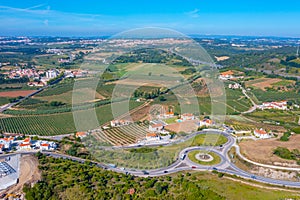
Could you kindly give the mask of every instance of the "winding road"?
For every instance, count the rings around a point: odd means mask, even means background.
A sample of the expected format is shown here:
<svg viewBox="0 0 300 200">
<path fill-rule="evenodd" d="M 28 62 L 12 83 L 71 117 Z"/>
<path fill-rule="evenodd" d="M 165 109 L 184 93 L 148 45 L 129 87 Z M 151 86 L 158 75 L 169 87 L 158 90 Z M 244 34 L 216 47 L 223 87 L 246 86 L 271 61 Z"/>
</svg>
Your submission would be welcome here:
<svg viewBox="0 0 300 200">
<path fill-rule="evenodd" d="M 281 180 L 273 179 L 255 175 L 245 171 L 239 168 L 233 163 L 229 157 L 228 153 L 231 148 L 237 146 L 235 138 L 229 134 L 225 132 L 219 130 L 213 129 L 209 129 L 195 133 L 184 139 L 179 141 L 181 142 L 185 141 L 194 136 L 200 134 L 220 134 L 226 137 L 228 140 L 224 145 L 220 146 L 201 146 L 189 147 L 182 150 L 179 154 L 175 162 L 169 166 L 157 169 L 149 170 L 147 171 L 143 170 L 127 169 L 114 167 L 101 163 L 80 158 L 58 153 L 52 152 L 41 152 L 49 156 L 59 158 L 68 159 L 82 163 L 88 161 L 104 169 L 113 171 L 121 173 L 131 174 L 135 176 L 140 176 L 145 177 L 149 176 L 152 177 L 161 176 L 178 172 L 183 171 L 191 170 L 200 171 L 209 171 L 216 170 L 216 171 L 237 176 L 246 179 L 250 179 L 259 182 L 274 185 L 285 186 L 289 187 L 300 188 L 300 182 Z M 181 155 L 183 154 L 187 155 L 190 151 L 201 150 L 209 151 L 213 152 L 218 155 L 221 159 L 220 163 L 212 166 L 202 165 L 192 162 L 186 155 L 184 159 L 180 159 Z M 16 154 L 33 154 L 37 152 L 18 152 L 11 154 L 0 155 L 0 158 L 2 158 Z M 238 155 L 241 155 L 238 148 L 236 148 Z M 136 148 L 135 146 L 130 148 Z"/>
</svg>

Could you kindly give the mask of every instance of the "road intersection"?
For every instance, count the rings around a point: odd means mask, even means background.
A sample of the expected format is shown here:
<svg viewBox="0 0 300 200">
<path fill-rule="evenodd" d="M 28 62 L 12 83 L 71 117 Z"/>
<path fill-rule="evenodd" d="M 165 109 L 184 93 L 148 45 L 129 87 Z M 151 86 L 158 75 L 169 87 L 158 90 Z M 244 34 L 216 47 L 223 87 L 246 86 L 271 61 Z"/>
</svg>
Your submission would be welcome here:
<svg viewBox="0 0 300 200">
<path fill-rule="evenodd" d="M 49 156 L 57 158 L 69 159 L 75 161 L 83 163 L 88 161 L 104 169 L 122 173 L 130 174 L 136 176 L 148 177 L 146 176 L 154 177 L 166 175 L 182 171 L 187 171 L 191 170 L 196 171 L 212 171 L 214 170 L 219 172 L 238 176 L 238 177 L 246 179 L 250 179 L 259 182 L 268 184 L 275 185 L 290 187 L 300 188 L 300 182 L 273 179 L 255 175 L 245 171 L 237 167 L 231 160 L 228 153 L 231 148 L 237 146 L 236 140 L 233 136 L 228 133 L 215 129 L 210 129 L 195 133 L 187 137 L 183 140 L 181 142 L 185 141 L 199 134 L 220 134 L 226 137 L 229 140 L 221 146 L 201 146 L 189 147 L 181 150 L 177 157 L 176 161 L 172 164 L 166 167 L 146 171 L 144 170 L 130 169 L 120 168 L 97 162 L 76 157 L 54 152 L 41 152 Z M 192 162 L 186 155 L 183 160 L 179 158 L 183 154 L 187 155 L 190 151 L 201 150 L 206 151 L 213 152 L 219 156 L 221 160 L 220 163 L 210 166 L 206 165 L 202 165 Z M 34 154 L 37 152 L 19 152 L 11 154 L 0 155 L 0 159 L 1 158 L 18 154 Z M 236 147 L 237 155 L 240 155 L 239 149 Z M 135 146 L 130 148 L 136 148 Z"/>
</svg>

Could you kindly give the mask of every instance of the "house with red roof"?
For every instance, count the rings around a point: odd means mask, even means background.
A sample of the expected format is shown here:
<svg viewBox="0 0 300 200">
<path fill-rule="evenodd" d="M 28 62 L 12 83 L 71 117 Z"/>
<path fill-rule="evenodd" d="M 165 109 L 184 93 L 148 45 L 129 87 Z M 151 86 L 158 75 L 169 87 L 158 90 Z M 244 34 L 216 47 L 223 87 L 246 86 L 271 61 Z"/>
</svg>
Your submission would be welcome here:
<svg viewBox="0 0 300 200">
<path fill-rule="evenodd" d="M 271 137 L 270 134 L 269 134 L 264 130 L 261 128 L 262 129 L 258 129 L 254 130 L 254 135 L 259 138 L 263 139 L 267 139 Z"/>
<path fill-rule="evenodd" d="M 181 119 L 184 121 L 190 120 L 194 120 L 195 118 L 195 116 L 191 113 L 185 113 L 181 115 Z"/>
<path fill-rule="evenodd" d="M 163 131 L 164 127 L 164 125 L 162 124 L 159 123 L 155 124 L 150 124 L 149 127 L 149 131 L 154 132 L 159 132 Z"/>
<path fill-rule="evenodd" d="M 156 141 L 161 139 L 159 135 L 156 133 L 150 133 L 146 134 L 146 140 L 151 141 Z"/>
<path fill-rule="evenodd" d="M 220 80 L 229 80 L 235 77 L 233 76 L 234 74 L 234 72 L 230 70 L 228 71 L 222 72 L 219 77 Z"/>
</svg>

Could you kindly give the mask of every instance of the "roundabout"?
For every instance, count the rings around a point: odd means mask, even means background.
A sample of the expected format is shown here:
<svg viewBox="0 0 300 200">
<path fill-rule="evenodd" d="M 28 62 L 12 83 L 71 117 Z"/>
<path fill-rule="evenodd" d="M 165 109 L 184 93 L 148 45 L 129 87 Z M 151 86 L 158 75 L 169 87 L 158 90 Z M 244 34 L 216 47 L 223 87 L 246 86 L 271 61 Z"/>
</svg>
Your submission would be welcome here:
<svg viewBox="0 0 300 200">
<path fill-rule="evenodd" d="M 221 159 L 216 153 L 208 151 L 200 150 L 195 150 L 188 153 L 188 157 L 191 161 L 200 165 L 207 165 L 211 166 L 219 164 L 221 161 Z"/>
</svg>

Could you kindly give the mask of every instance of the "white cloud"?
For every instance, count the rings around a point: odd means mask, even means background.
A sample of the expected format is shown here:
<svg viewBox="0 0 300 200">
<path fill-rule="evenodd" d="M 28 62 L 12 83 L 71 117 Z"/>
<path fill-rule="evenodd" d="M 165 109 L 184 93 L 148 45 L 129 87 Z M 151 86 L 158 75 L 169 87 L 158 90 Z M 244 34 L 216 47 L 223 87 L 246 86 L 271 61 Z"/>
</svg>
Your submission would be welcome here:
<svg viewBox="0 0 300 200">
<path fill-rule="evenodd" d="M 184 13 L 190 17 L 194 18 L 198 18 L 200 16 L 199 13 L 199 9 L 195 8 L 197 9 L 194 9 L 194 10 Z"/>
</svg>

